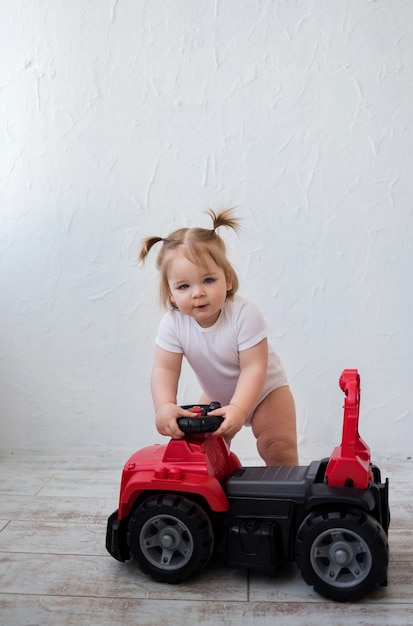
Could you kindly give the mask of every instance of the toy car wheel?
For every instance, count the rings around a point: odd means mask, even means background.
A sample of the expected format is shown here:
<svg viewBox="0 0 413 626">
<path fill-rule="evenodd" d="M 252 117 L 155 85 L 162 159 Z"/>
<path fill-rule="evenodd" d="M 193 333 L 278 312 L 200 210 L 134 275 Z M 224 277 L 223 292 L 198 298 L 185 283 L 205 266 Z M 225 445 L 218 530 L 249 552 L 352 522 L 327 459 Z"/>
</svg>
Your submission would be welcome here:
<svg viewBox="0 0 413 626">
<path fill-rule="evenodd" d="M 309 585 L 313 585 L 316 592 L 328 598 L 339 601 L 355 601 L 372 592 L 376 587 L 385 581 L 388 562 L 388 539 L 383 529 L 374 518 L 364 512 L 356 510 L 349 510 L 344 512 L 330 511 L 310 514 L 303 522 L 297 534 L 296 547 L 296 560 L 303 577 Z"/>
<path fill-rule="evenodd" d="M 150 574 L 154 579 L 160 582 L 177 583 L 182 582 L 204 567 L 209 560 L 212 553 L 214 540 L 212 526 L 209 518 L 205 511 L 197 504 L 184 497 L 173 494 L 162 494 L 157 496 L 150 497 L 139 506 L 131 517 L 128 528 L 128 543 L 132 554 L 144 573 Z"/>
</svg>

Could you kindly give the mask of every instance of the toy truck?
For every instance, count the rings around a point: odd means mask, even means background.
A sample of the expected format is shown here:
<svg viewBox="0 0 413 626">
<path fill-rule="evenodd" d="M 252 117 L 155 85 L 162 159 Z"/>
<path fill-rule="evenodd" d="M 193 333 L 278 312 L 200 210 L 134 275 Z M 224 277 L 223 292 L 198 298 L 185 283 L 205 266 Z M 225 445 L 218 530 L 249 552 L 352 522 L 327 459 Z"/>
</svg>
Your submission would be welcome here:
<svg viewBox="0 0 413 626">
<path fill-rule="evenodd" d="M 312 462 L 307 466 L 281 467 L 243 467 L 235 454 L 231 452 L 222 437 L 214 434 L 222 420 L 207 413 L 220 405 L 190 407 L 195 418 L 178 418 L 178 423 L 185 436 L 179 440 L 171 440 L 165 445 L 155 445 L 138 450 L 125 464 L 122 476 L 118 509 L 108 518 L 106 548 L 115 559 L 123 562 L 133 557 L 144 572 L 160 582 L 179 583 L 193 576 L 205 567 L 213 554 L 229 568 L 248 568 L 273 574 L 285 562 L 296 562 L 305 581 L 321 595 L 337 601 L 357 601 L 379 586 L 387 584 L 389 508 L 388 499 L 388 479 L 382 483 L 380 469 L 370 461 L 370 450 L 358 433 L 360 394 L 360 379 L 357 369 L 343 370 L 339 383 L 345 395 L 342 441 L 329 458 Z"/>
</svg>

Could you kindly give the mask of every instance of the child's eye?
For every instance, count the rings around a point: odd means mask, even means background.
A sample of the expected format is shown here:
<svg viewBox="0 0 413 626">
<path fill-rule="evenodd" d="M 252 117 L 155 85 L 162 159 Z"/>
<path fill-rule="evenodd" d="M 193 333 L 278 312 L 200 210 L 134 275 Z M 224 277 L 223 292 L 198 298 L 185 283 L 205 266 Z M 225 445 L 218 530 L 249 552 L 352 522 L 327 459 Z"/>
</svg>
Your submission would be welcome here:
<svg viewBox="0 0 413 626">
<path fill-rule="evenodd" d="M 183 290 L 188 289 L 189 285 L 187 284 L 183 284 L 178 287 L 179 290 Z"/>
<path fill-rule="evenodd" d="M 210 277 L 208 277 L 204 279 L 204 283 L 206 284 L 210 284 L 214 282 L 214 279 Z"/>
</svg>

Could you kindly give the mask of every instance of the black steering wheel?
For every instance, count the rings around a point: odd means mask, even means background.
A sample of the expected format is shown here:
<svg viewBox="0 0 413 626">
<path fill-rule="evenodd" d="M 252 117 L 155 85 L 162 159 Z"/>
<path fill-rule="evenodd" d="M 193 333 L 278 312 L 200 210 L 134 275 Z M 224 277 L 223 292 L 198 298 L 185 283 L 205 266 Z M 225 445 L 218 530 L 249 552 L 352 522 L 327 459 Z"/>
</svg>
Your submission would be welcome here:
<svg viewBox="0 0 413 626">
<path fill-rule="evenodd" d="M 199 405 L 187 405 L 180 407 L 186 410 L 193 412 L 194 416 L 193 418 L 183 417 L 178 417 L 177 422 L 180 430 L 186 434 L 197 434 L 210 433 L 216 431 L 224 420 L 223 416 L 216 416 L 208 415 L 208 413 L 222 407 L 219 402 L 212 402 L 208 405 L 204 404 Z"/>
</svg>

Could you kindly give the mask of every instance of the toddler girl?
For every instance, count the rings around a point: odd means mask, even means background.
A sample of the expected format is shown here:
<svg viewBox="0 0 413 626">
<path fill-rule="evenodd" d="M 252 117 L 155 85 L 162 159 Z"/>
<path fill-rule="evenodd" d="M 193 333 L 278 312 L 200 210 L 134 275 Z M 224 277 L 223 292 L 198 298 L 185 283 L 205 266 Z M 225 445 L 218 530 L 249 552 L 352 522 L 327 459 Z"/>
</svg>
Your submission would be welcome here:
<svg viewBox="0 0 413 626">
<path fill-rule="evenodd" d="M 258 452 L 267 465 L 298 465 L 295 407 L 284 370 L 278 357 L 268 344 L 267 338 L 269 331 L 263 317 L 256 306 L 237 295 L 238 279 L 235 271 L 227 258 L 224 241 L 217 232 L 218 227 L 228 227 L 238 232 L 239 220 L 233 216 L 232 208 L 216 214 L 212 209 L 208 211 L 213 223 L 212 229 L 196 228 L 181 228 L 165 238 L 149 237 L 143 241 L 139 258 L 143 262 L 153 245 L 163 242 L 156 262 L 161 275 L 161 298 L 164 305 L 171 307 L 160 323 L 156 340 L 156 350 L 151 379 L 151 387 L 156 416 L 156 427 L 161 434 L 176 438 L 184 436 L 177 424 L 177 417 L 194 415 L 177 406 L 177 393 L 183 355 L 196 374 L 203 392 L 201 402 L 219 401 L 223 407 L 209 413 L 224 417 L 224 421 L 215 433 L 224 437 L 228 444 L 237 432 L 245 425 L 251 426 L 257 441 Z"/>
</svg>

